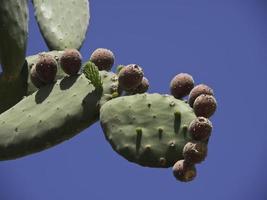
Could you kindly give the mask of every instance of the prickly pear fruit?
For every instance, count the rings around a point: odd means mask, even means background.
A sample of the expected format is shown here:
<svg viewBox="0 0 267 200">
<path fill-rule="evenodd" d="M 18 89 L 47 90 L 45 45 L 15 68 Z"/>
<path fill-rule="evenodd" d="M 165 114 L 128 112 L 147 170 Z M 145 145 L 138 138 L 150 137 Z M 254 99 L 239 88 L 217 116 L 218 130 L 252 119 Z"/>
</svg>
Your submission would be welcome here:
<svg viewBox="0 0 267 200">
<path fill-rule="evenodd" d="M 196 176 L 197 173 L 196 170 L 195 166 L 191 163 L 187 162 L 184 160 L 178 160 L 174 165 L 172 169 L 173 170 L 173 174 L 177 180 L 184 182 L 188 182 L 193 180 Z"/>
<path fill-rule="evenodd" d="M 185 160 L 191 163 L 195 163 L 194 164 L 202 162 L 206 157 L 207 155 L 207 145 L 203 143 L 199 142 L 189 142 L 184 146 L 183 151 L 183 155 Z"/>
<path fill-rule="evenodd" d="M 198 96 L 195 101 L 193 105 L 193 107 L 194 111 L 197 116 L 202 116 L 208 118 L 212 116 L 215 112 L 217 107 L 217 103 L 215 98 L 214 97 L 210 95 L 203 94 L 199 96 Z"/>
<path fill-rule="evenodd" d="M 149 87 L 149 82 L 147 78 L 143 77 L 143 78 L 140 85 L 136 86 L 138 87 L 134 89 L 129 93 L 134 94 L 139 94 L 147 92 L 147 91 Z"/>
<path fill-rule="evenodd" d="M 202 94 L 214 95 L 214 93 L 212 89 L 208 86 L 204 84 L 200 84 L 196 86 L 191 90 L 191 91 L 189 95 L 189 97 L 188 101 L 190 106 L 193 107 L 194 102 L 197 97 Z"/>
<path fill-rule="evenodd" d="M 119 84 L 122 89 L 126 91 L 130 91 L 135 88 L 139 86 L 141 84 L 144 74 L 142 68 L 140 67 L 136 64 L 131 64 L 121 69 L 118 75 L 119 79 Z"/>
<path fill-rule="evenodd" d="M 35 68 L 36 66 L 36 71 L 39 78 L 39 79 L 45 83 L 51 83 L 54 81 L 57 71 L 57 63 L 54 58 L 50 55 L 46 54 L 42 54 L 42 56 L 41 54 L 38 63 L 37 61 Z"/>
<path fill-rule="evenodd" d="M 203 141 L 207 140 L 210 136 L 212 129 L 212 125 L 211 121 L 206 118 L 202 117 L 198 117 L 192 121 L 189 126 L 189 132 L 190 132 L 193 139 L 199 141 Z"/>
<path fill-rule="evenodd" d="M 90 58 L 90 61 L 94 63 L 98 68 L 100 70 L 104 70 L 109 71 L 112 67 L 114 63 L 114 59 L 115 59 L 113 52 L 108 49 L 102 48 L 97 48 L 92 54 Z"/>
<path fill-rule="evenodd" d="M 188 95 L 193 88 L 194 86 L 194 81 L 192 76 L 186 73 L 182 73 L 178 74 L 171 80 L 170 87 L 171 94 L 176 98 L 179 99 L 184 97 Z"/>
<path fill-rule="evenodd" d="M 46 84 L 42 81 L 40 79 L 36 71 L 36 69 L 35 64 L 31 69 L 30 74 L 30 78 L 33 85 L 37 88 L 39 88 L 45 85 Z"/>
<path fill-rule="evenodd" d="M 62 68 L 65 73 L 71 76 L 77 74 L 79 71 L 81 67 L 82 63 L 82 57 L 79 51 L 75 49 L 66 49 L 62 55 L 60 59 L 60 64 Z"/>
</svg>

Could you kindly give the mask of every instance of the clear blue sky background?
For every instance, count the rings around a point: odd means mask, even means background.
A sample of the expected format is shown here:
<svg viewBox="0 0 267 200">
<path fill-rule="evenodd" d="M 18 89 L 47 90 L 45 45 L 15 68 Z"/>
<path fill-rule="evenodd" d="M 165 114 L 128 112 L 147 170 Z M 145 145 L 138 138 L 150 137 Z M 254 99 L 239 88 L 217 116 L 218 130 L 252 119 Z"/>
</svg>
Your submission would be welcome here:
<svg viewBox="0 0 267 200">
<path fill-rule="evenodd" d="M 81 51 L 86 61 L 95 48 L 102 47 L 110 48 L 116 54 L 116 64 L 138 63 L 142 66 L 151 84 L 150 92 L 168 93 L 170 80 L 176 73 L 185 72 L 193 75 L 196 83 L 205 83 L 214 88 L 218 102 L 218 111 L 212 119 L 214 130 L 209 145 L 209 155 L 205 162 L 197 166 L 198 176 L 195 181 L 186 184 L 178 182 L 173 178 L 171 169 L 155 169 L 145 168 L 128 162 L 114 152 L 106 141 L 98 123 L 87 129 L 73 139 L 41 153 L 22 158 L 17 160 L 0 163 L 0 200 L 86 200 L 125 199 L 130 200 L 151 199 L 155 200 L 170 199 L 241 200 L 267 200 L 267 194 L 266 188 L 267 182 L 267 157 L 266 153 L 267 107 L 266 103 L 267 89 L 267 2 L 263 0 L 170 0 L 163 1 L 154 0 L 91 0 L 91 19 L 87 38 Z M 31 12 L 28 56 L 47 49 L 42 39 L 32 13 Z"/>
</svg>

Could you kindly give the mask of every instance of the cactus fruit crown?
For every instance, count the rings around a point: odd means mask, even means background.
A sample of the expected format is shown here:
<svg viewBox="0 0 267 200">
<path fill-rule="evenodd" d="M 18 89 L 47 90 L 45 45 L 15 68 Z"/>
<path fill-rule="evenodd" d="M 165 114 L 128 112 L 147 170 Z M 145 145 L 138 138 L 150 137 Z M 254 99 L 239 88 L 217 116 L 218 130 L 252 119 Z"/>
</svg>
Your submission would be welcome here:
<svg viewBox="0 0 267 200">
<path fill-rule="evenodd" d="M 184 73 L 177 74 L 170 83 L 170 95 L 154 94 L 147 93 L 149 86 L 149 80 L 145 78 L 143 69 L 138 64 L 118 65 L 116 74 L 110 71 L 113 66 L 115 57 L 112 51 L 102 48 L 97 49 L 90 55 L 90 60 L 83 65 L 81 75 L 82 56 L 78 50 L 82 46 L 88 26 L 90 16 L 88 0 L 61 0 L 53 1 L 33 0 L 36 19 L 43 37 L 50 51 L 41 53 L 25 58 L 27 42 L 29 13 L 27 0 L 19 1 L 3 1 L 0 5 L 0 21 L 3 29 L 0 29 L 0 60 L 4 71 L 0 75 L 0 122 L 1 126 L 0 137 L 0 160 L 14 159 L 44 150 L 71 138 L 100 119 L 101 126 L 106 139 L 115 151 L 129 161 L 143 166 L 161 168 L 173 167 L 173 174 L 176 179 L 185 182 L 193 180 L 196 175 L 196 165 L 203 161 L 207 155 L 207 147 L 212 128 L 211 122 L 207 119 L 215 113 L 217 105 L 213 90 L 209 86 L 201 84 L 194 87 L 194 81 L 191 75 Z M 62 9 L 62 4 L 68 5 L 72 9 Z M 188 102 L 182 99 L 188 95 Z M 48 19 L 46 11 L 51 15 Z M 62 17 L 57 17 L 59 12 Z"/>
</svg>

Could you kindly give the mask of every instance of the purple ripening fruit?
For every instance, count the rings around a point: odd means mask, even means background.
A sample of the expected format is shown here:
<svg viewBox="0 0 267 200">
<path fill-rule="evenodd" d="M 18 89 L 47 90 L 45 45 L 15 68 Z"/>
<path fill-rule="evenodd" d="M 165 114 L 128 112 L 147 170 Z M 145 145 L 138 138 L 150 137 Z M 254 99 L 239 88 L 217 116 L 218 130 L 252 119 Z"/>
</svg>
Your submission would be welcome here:
<svg viewBox="0 0 267 200">
<path fill-rule="evenodd" d="M 142 81 L 144 74 L 142 68 L 140 67 L 136 64 L 131 64 L 126 66 L 121 69 L 118 75 L 119 86 L 124 90 L 126 91 L 130 91 L 133 89 L 134 89 L 140 85 Z"/>
<path fill-rule="evenodd" d="M 98 48 L 91 54 L 90 61 L 94 63 L 98 68 L 99 70 L 103 70 L 110 71 L 114 63 L 115 57 L 112 51 L 108 49 L 102 48 Z"/>
<path fill-rule="evenodd" d="M 147 92 L 147 91 L 149 88 L 149 82 L 147 78 L 143 77 L 142 82 L 141 80 L 141 84 L 140 84 L 129 93 L 133 94 L 139 94 Z"/>
<path fill-rule="evenodd" d="M 194 102 L 197 97 L 202 94 L 214 95 L 214 93 L 212 89 L 208 86 L 204 84 L 200 84 L 196 86 L 191 90 L 191 91 L 189 95 L 189 97 L 188 101 L 190 106 L 193 107 Z"/>
<path fill-rule="evenodd" d="M 190 123 L 189 127 L 189 131 L 193 139 L 199 141 L 203 141 L 207 140 L 210 136 L 212 131 L 212 123 L 207 118 L 203 117 L 198 117 Z"/>
<path fill-rule="evenodd" d="M 186 161 L 194 164 L 202 162 L 206 157 L 207 155 L 207 145 L 203 143 L 194 141 L 193 142 L 189 142 L 184 146 L 183 150 L 183 154 L 184 158 Z"/>
<path fill-rule="evenodd" d="M 39 88 L 45 85 L 47 85 L 42 81 L 41 81 L 37 74 L 36 69 L 34 64 L 30 71 L 30 77 L 31 81 L 36 88 Z"/>
<path fill-rule="evenodd" d="M 174 177 L 178 180 L 183 182 L 187 182 L 191 181 L 195 178 L 197 173 L 196 170 L 195 166 L 191 163 L 187 162 L 184 160 L 178 160 L 174 165 L 172 169 Z"/>
<path fill-rule="evenodd" d="M 60 63 L 61 67 L 65 73 L 71 76 L 74 75 L 76 75 L 79 71 L 81 67 L 82 63 L 82 57 L 79 51 L 75 49 L 66 49 L 63 53 L 60 59 Z"/>
<path fill-rule="evenodd" d="M 171 81 L 170 86 L 170 91 L 173 96 L 178 99 L 180 99 L 188 95 L 193 88 L 194 86 L 194 81 L 192 76 L 186 73 L 179 73 L 181 74 L 177 74 Z"/>
<path fill-rule="evenodd" d="M 35 66 L 37 75 L 38 75 L 38 78 L 45 83 L 52 83 L 54 80 L 56 76 L 57 72 L 57 63 L 55 59 L 51 55 L 47 54 L 43 54 L 39 56 L 39 59 Z"/>
<path fill-rule="evenodd" d="M 197 116 L 202 116 L 208 118 L 212 116 L 215 112 L 217 107 L 217 103 L 215 97 L 211 95 L 201 94 L 203 95 L 198 96 L 194 102 L 193 107 L 194 111 Z"/>
</svg>

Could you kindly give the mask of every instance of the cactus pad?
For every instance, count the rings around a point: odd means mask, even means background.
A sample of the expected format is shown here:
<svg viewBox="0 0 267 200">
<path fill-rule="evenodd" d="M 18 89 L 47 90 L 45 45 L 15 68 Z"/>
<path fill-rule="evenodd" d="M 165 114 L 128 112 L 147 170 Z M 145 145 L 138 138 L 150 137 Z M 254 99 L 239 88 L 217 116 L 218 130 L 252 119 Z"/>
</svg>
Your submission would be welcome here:
<svg viewBox="0 0 267 200">
<path fill-rule="evenodd" d="M 89 1 L 87 0 L 33 0 L 34 7 L 35 11 L 35 15 L 38 22 L 39 27 L 49 49 L 54 50 L 63 50 L 69 48 L 79 49 L 83 43 L 89 22 L 90 15 L 89 8 Z"/>
<path fill-rule="evenodd" d="M 101 77 L 103 77 L 103 94 L 96 90 L 94 81 L 89 79 L 83 74 L 64 78 L 53 84 L 47 85 L 22 100 L 10 109 L 0 115 L 0 123 L 1 127 L 0 134 L 0 160 L 6 160 L 18 158 L 30 154 L 41 151 L 64 141 L 74 136 L 84 129 L 88 127 L 93 123 L 98 120 L 99 114 L 99 109 L 100 105 L 111 99 L 114 87 L 109 86 L 118 84 L 118 80 L 114 78 L 116 75 L 110 72 L 100 72 Z M 109 99 L 105 97 L 109 95 Z M 95 74 L 99 76 L 96 72 Z"/>
<path fill-rule="evenodd" d="M 105 134 L 106 139 L 110 142 L 114 150 L 128 160 L 139 164 L 143 166 L 154 167 L 161 167 L 163 168 L 170 167 L 177 161 L 183 159 L 183 149 L 186 143 L 192 139 L 188 130 L 188 126 L 196 117 L 192 109 L 188 104 L 181 100 L 176 99 L 171 95 L 150 94 L 144 93 L 146 94 L 138 94 L 130 96 L 119 97 L 108 102 L 103 105 L 100 111 L 100 117 L 101 125 Z"/>
<path fill-rule="evenodd" d="M 28 7 L 28 0 L 9 0 L 7 1 L 5 0 L 0 2 L 0 22 L 1 26 L 0 31 L 0 58 L 3 69 L 4 74 L 6 77 L 6 79 L 14 79 L 14 77 L 18 77 L 24 64 L 26 51 L 28 32 L 28 20 L 29 16 Z"/>
</svg>

